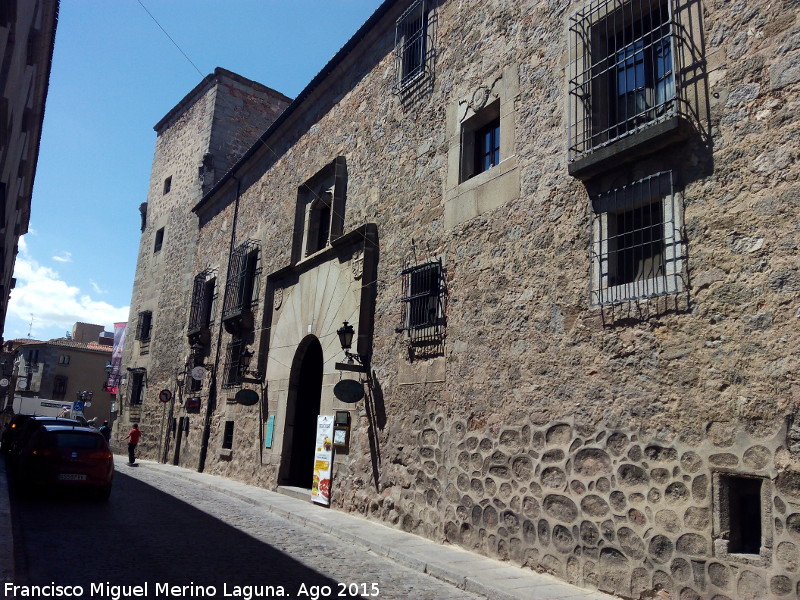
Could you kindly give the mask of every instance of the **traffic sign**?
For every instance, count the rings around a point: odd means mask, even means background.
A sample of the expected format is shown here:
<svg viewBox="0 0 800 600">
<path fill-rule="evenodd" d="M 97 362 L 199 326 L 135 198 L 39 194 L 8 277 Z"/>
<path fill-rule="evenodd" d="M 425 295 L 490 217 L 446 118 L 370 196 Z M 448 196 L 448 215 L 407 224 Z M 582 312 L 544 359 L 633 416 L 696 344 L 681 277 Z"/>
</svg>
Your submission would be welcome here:
<svg viewBox="0 0 800 600">
<path fill-rule="evenodd" d="M 164 389 L 160 391 L 159 396 L 159 400 L 164 403 L 168 402 L 172 399 L 172 395 L 171 391 L 167 389 Z"/>
</svg>

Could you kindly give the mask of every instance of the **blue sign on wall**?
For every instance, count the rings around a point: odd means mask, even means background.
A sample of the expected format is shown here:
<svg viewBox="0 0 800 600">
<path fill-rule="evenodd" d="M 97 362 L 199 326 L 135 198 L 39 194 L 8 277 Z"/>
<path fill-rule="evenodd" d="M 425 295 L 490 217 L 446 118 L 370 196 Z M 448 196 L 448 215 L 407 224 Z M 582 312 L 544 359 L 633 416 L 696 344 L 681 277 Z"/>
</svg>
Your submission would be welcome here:
<svg viewBox="0 0 800 600">
<path fill-rule="evenodd" d="M 275 415 L 270 415 L 267 422 L 266 426 L 265 437 L 265 448 L 271 448 L 273 439 Z"/>
</svg>

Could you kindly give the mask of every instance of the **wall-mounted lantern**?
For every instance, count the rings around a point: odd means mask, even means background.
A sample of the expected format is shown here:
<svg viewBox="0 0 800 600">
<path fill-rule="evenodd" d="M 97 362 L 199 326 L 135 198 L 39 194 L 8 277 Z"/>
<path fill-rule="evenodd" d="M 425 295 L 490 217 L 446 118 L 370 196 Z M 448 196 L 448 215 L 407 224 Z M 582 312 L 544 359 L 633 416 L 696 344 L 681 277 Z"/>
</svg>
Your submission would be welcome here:
<svg viewBox="0 0 800 600">
<path fill-rule="evenodd" d="M 336 331 L 343 351 L 347 359 L 347 363 L 335 363 L 335 369 L 340 370 L 359 372 L 368 372 L 367 357 L 359 354 L 350 352 L 355 331 L 352 325 L 345 321 L 342 326 Z"/>
</svg>

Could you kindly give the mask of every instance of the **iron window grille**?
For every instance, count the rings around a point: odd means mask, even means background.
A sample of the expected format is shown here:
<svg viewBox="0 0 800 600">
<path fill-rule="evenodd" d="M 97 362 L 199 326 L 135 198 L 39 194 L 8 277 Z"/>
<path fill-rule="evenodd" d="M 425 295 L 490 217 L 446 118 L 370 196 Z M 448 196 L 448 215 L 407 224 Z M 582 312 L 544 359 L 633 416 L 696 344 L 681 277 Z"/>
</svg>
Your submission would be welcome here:
<svg viewBox="0 0 800 600">
<path fill-rule="evenodd" d="M 137 328 L 135 338 L 136 339 L 142 342 L 148 342 L 151 336 L 152 322 L 152 311 L 143 311 L 138 314 Z"/>
<path fill-rule="evenodd" d="M 224 387 L 235 387 L 241 383 L 241 364 L 242 352 L 244 349 L 244 344 L 242 339 L 238 337 L 234 337 L 231 342 L 227 345 L 225 361 L 223 369 L 224 376 L 223 383 Z"/>
<path fill-rule="evenodd" d="M 224 321 L 240 316 L 244 313 L 252 311 L 256 303 L 260 272 L 259 263 L 259 243 L 255 240 L 248 240 L 235 249 L 230 258 L 226 284 L 222 317 Z"/>
<path fill-rule="evenodd" d="M 141 405 L 143 400 L 143 393 L 145 377 L 144 372 L 132 371 L 131 376 L 129 390 L 129 401 L 130 405 Z"/>
<path fill-rule="evenodd" d="M 404 317 L 403 326 L 397 329 L 398 333 L 405 331 L 412 343 L 439 342 L 444 332 L 443 298 L 443 269 L 440 261 L 436 260 L 413 266 L 402 271 L 403 296 L 400 301 L 404 304 Z"/>
<path fill-rule="evenodd" d="M 402 91 L 408 87 L 414 82 L 424 77 L 428 71 L 427 63 L 428 41 L 428 17 L 426 4 L 425 0 L 417 0 L 403 13 L 396 23 L 395 46 L 395 66 L 397 75 L 396 86 L 396 91 Z"/>
<path fill-rule="evenodd" d="M 213 306 L 215 298 L 216 284 L 215 271 L 207 269 L 197 275 L 194 279 L 190 310 L 188 329 L 190 333 L 209 328 L 211 323 L 213 312 Z"/>
<path fill-rule="evenodd" d="M 591 198 L 592 210 L 592 231 L 590 251 L 592 270 L 592 304 L 605 304 L 683 291 L 682 209 L 678 195 L 674 191 L 672 171 L 659 173 L 598 195 Z"/>
<path fill-rule="evenodd" d="M 569 159 L 575 160 L 620 139 L 677 114 L 675 48 L 678 29 L 671 0 L 594 0 L 569 18 Z"/>
</svg>

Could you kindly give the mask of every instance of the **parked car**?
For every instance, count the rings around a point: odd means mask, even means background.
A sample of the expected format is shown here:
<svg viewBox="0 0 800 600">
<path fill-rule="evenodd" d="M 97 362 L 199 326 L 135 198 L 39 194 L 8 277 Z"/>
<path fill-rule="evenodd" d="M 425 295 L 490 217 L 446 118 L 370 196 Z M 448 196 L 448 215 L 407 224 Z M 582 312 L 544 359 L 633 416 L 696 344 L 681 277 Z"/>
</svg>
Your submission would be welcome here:
<svg viewBox="0 0 800 600">
<path fill-rule="evenodd" d="M 25 422 L 26 422 L 33 418 L 33 415 L 21 414 L 15 414 L 10 421 L 5 427 L 0 438 L 0 450 L 4 454 L 8 455 L 20 433 Z"/>
<path fill-rule="evenodd" d="M 43 425 L 81 426 L 82 424 L 76 419 L 45 416 L 23 415 L 16 415 L 22 417 L 18 425 L 14 430 L 14 434 L 9 441 L 9 445 L 7 453 L 12 469 L 15 465 L 16 459 L 20 451 L 25 445 L 37 428 Z"/>
<path fill-rule="evenodd" d="M 38 426 L 17 456 L 17 478 L 26 489 L 43 488 L 74 488 L 91 490 L 100 498 L 106 500 L 110 494 L 114 471 L 113 456 L 105 439 L 99 431 L 88 427 L 45 424 Z"/>
</svg>

